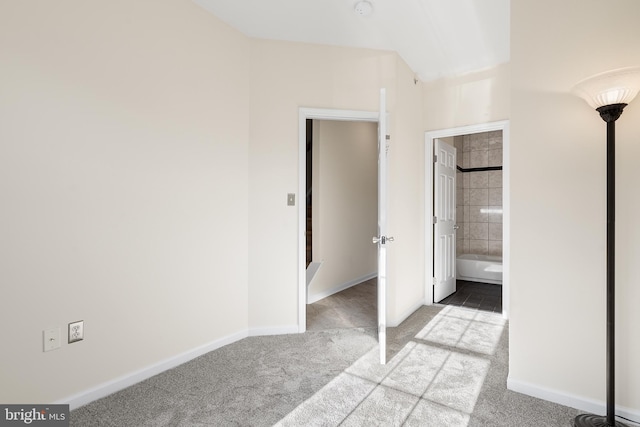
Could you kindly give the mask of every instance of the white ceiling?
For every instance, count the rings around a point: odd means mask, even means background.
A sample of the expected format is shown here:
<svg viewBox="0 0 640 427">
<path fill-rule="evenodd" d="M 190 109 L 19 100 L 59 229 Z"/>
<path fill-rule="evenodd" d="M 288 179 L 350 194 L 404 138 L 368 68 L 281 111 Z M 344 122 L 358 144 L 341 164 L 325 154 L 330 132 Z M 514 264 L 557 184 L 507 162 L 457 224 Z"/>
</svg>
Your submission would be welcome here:
<svg viewBox="0 0 640 427">
<path fill-rule="evenodd" d="M 353 10 L 357 0 L 193 0 L 198 4 L 243 33 L 254 38 L 280 40 L 396 51 L 406 62 L 421 80 L 428 81 L 443 77 L 455 76 L 491 67 L 509 61 L 509 0 L 369 0 L 374 9 L 373 14 L 367 17 L 358 16 Z"/>
</svg>

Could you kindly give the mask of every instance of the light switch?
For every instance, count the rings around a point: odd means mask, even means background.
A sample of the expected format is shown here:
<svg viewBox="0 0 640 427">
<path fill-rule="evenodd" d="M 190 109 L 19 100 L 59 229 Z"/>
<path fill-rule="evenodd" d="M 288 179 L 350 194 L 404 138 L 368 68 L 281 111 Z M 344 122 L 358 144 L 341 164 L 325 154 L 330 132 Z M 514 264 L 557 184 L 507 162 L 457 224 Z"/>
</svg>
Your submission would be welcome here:
<svg viewBox="0 0 640 427">
<path fill-rule="evenodd" d="M 288 193 L 287 196 L 287 205 L 290 206 L 295 206 L 295 193 Z"/>
</svg>

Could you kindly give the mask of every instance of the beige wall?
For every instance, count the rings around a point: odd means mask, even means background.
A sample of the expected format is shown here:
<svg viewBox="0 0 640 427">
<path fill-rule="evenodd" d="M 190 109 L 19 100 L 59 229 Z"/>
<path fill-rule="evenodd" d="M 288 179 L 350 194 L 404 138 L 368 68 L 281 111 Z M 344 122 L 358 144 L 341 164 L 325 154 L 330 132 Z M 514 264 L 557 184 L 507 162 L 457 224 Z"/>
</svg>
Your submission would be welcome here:
<svg viewBox="0 0 640 427">
<path fill-rule="evenodd" d="M 471 73 L 461 77 L 442 79 L 424 84 L 424 104 L 423 113 L 425 130 L 434 130 L 445 129 L 504 120 L 510 117 L 510 64 L 504 64 L 479 72 Z"/>
<path fill-rule="evenodd" d="M 511 112 L 511 266 L 510 379 L 512 383 L 602 402 L 605 398 L 605 236 L 606 219 L 605 198 L 605 122 L 581 100 L 568 93 L 576 82 L 595 73 L 625 66 L 640 64 L 640 27 L 636 19 L 640 14 L 640 3 L 635 0 L 554 2 L 549 0 L 534 3 L 523 0 L 511 2 L 512 89 Z M 640 414 L 640 309 L 640 270 L 636 267 L 640 254 L 640 230 L 636 224 L 640 213 L 640 194 L 637 188 L 640 176 L 636 161 L 640 156 L 640 102 L 636 99 L 617 122 L 617 240 L 616 244 L 617 358 L 617 403 Z"/>
<path fill-rule="evenodd" d="M 249 40 L 190 2 L 181 0 L 86 2 L 60 0 L 0 3 L 0 165 L 2 205 L 0 212 L 0 282 L 2 287 L 0 377 L 0 403 L 50 402 L 62 399 L 244 330 L 248 327 L 248 241 L 247 230 L 248 214 Z M 63 342 L 61 350 L 42 352 L 42 330 L 60 326 Z M 84 319 L 85 340 L 66 345 L 67 323 Z"/>
<path fill-rule="evenodd" d="M 341 290 L 347 286 L 359 283 L 362 279 L 377 274 L 377 250 L 370 240 L 377 233 L 377 167 L 377 123 L 313 120 L 313 199 L 312 210 L 313 261 L 322 263 L 321 267 L 308 288 L 308 300 L 313 301 Z"/>
</svg>

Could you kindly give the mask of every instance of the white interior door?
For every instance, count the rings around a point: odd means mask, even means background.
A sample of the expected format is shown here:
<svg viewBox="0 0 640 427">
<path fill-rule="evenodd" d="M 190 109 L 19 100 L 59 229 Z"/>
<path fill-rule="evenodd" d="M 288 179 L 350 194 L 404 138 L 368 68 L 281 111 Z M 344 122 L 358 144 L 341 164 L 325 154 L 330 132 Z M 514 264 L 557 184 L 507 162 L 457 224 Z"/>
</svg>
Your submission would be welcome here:
<svg viewBox="0 0 640 427">
<path fill-rule="evenodd" d="M 377 244 L 378 250 L 378 269 L 377 290 L 378 302 L 377 306 L 378 316 L 378 335 L 380 354 L 380 364 L 386 364 L 386 324 L 387 266 L 387 261 L 386 257 L 387 245 L 390 241 L 393 241 L 393 237 L 387 236 L 387 156 L 389 148 L 389 143 L 387 135 L 386 92 L 384 88 L 380 90 L 380 106 L 378 128 L 378 232 L 377 236 L 373 238 L 373 243 Z"/>
<path fill-rule="evenodd" d="M 434 171 L 434 215 L 436 219 L 434 227 L 434 273 L 435 277 L 434 286 L 434 302 L 439 302 L 456 291 L 455 265 L 456 255 L 456 167 L 456 149 L 452 146 L 439 139 L 435 139 L 435 146 L 436 159 Z"/>
</svg>

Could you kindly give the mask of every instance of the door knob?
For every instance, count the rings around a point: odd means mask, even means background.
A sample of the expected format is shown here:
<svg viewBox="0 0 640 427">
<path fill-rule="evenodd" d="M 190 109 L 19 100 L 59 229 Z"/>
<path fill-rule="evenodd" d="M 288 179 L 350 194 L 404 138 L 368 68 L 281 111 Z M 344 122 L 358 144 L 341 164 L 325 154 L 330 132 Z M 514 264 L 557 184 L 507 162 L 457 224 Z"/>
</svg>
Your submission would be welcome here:
<svg viewBox="0 0 640 427">
<path fill-rule="evenodd" d="M 458 225 L 454 225 L 453 228 L 455 230 L 459 229 L 459 226 Z"/>
<path fill-rule="evenodd" d="M 375 237 L 372 238 L 372 242 L 375 244 L 379 243 L 384 244 L 386 244 L 386 242 L 392 242 L 394 241 L 394 237 L 390 236 L 390 237 L 383 236 L 379 237 L 381 238 Z"/>
</svg>

